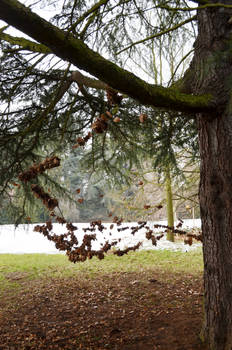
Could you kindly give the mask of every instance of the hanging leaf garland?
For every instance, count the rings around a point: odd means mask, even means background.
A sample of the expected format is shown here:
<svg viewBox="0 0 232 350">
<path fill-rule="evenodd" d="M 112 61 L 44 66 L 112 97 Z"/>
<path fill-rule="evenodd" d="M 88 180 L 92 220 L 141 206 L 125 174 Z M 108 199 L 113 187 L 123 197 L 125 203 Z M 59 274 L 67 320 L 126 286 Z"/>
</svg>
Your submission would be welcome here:
<svg viewBox="0 0 232 350">
<path fill-rule="evenodd" d="M 42 187 L 36 184 L 31 184 L 31 189 L 36 198 L 40 199 L 50 212 L 50 216 L 58 222 L 66 227 L 66 233 L 57 235 L 53 231 L 53 225 L 51 219 L 42 225 L 36 225 L 33 230 L 42 234 L 49 240 L 54 242 L 57 249 L 65 252 L 71 262 L 82 262 L 95 256 L 100 260 L 104 258 L 106 253 L 114 246 L 120 242 L 121 238 L 116 239 L 112 242 L 106 241 L 99 250 L 92 249 L 92 242 L 96 240 L 96 230 L 102 232 L 107 229 L 100 220 L 91 221 L 90 226 L 82 229 L 85 233 L 81 244 L 79 245 L 78 239 L 74 231 L 78 231 L 78 227 L 68 222 L 62 217 L 56 215 L 53 210 L 58 206 L 58 201 L 56 198 L 52 198 Z M 46 170 L 56 167 L 60 165 L 60 159 L 55 156 L 45 160 L 44 162 L 34 165 L 19 175 L 19 179 L 23 182 L 28 182 L 35 178 Z M 139 221 L 136 226 L 129 227 L 129 226 L 117 228 L 118 232 L 121 232 L 125 230 L 130 230 L 132 235 L 142 229 L 146 229 L 145 235 L 146 239 L 151 240 L 152 244 L 156 245 L 158 240 L 162 238 L 165 234 L 156 235 L 152 229 L 148 226 L 146 221 Z M 179 229 L 182 225 L 183 221 L 177 225 L 178 229 L 175 229 L 166 225 L 155 224 L 154 229 L 161 228 L 165 230 L 170 230 L 175 233 L 185 235 L 185 243 L 191 245 L 194 238 L 195 239 L 202 242 L 202 237 L 201 233 L 197 234 L 192 234 Z M 143 242 L 139 242 L 131 247 L 122 250 L 117 248 L 113 253 L 118 256 L 122 256 L 130 251 L 134 251 L 140 248 Z M 110 228 L 111 230 L 115 225 L 121 226 L 124 219 L 117 216 L 114 216 Z M 83 199 L 79 198 L 79 203 L 83 203 Z M 147 209 L 151 207 L 147 205 L 143 207 Z M 80 194 L 80 188 L 75 191 Z M 92 234 L 85 234 L 89 231 Z M 156 207 L 161 209 L 161 205 Z M 109 212 L 109 216 L 113 215 Z"/>
</svg>

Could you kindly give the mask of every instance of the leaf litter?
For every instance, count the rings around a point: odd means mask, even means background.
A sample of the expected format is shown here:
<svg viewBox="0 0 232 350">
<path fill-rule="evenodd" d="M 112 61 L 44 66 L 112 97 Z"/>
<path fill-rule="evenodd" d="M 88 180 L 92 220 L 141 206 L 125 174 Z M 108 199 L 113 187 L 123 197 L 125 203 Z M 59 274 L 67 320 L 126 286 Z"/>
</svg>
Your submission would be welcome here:
<svg viewBox="0 0 232 350">
<path fill-rule="evenodd" d="M 58 278 L 28 281 L 21 281 L 22 287 L 18 292 L 2 295 L 0 299 L 0 350 L 64 349 L 101 350 L 105 349 L 120 350 L 191 350 L 204 349 L 199 338 L 203 317 L 202 312 L 202 278 L 194 276 L 170 274 L 158 271 L 149 270 L 136 273 L 134 272 L 114 273 L 105 275 L 98 274 L 93 278 L 78 276 L 70 278 Z"/>
</svg>

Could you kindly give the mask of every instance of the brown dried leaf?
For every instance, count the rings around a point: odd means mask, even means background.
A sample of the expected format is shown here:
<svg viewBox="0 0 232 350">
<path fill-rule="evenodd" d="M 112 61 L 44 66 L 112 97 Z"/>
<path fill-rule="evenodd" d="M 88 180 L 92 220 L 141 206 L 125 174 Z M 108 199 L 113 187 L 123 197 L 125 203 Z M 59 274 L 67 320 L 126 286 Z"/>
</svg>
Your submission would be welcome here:
<svg viewBox="0 0 232 350">
<path fill-rule="evenodd" d="M 141 123 L 144 123 L 147 119 L 148 118 L 147 114 L 140 114 L 139 119 Z"/>
</svg>

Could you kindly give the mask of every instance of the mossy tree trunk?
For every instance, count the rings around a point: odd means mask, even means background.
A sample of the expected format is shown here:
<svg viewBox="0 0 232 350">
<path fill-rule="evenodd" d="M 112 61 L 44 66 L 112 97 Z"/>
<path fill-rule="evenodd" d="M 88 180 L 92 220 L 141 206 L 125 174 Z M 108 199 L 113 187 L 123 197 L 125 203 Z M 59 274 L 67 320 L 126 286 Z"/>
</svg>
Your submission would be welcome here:
<svg viewBox="0 0 232 350">
<path fill-rule="evenodd" d="M 218 101 L 218 111 L 216 115 L 200 113 L 197 117 L 201 163 L 200 196 L 199 195 L 202 224 L 204 267 L 204 288 L 205 292 L 204 301 L 205 315 L 202 333 L 211 350 L 232 350 L 232 344 L 232 103 L 231 99 L 232 93 L 232 8 L 218 7 L 200 11 L 198 15 L 199 32 L 195 47 L 195 55 L 192 64 L 195 69 L 195 75 L 192 86 L 195 94 L 206 91 L 214 93 Z M 231 0 L 223 0 L 224 4 L 231 5 Z M 217 0 L 211 0 L 213 4 Z"/>
</svg>

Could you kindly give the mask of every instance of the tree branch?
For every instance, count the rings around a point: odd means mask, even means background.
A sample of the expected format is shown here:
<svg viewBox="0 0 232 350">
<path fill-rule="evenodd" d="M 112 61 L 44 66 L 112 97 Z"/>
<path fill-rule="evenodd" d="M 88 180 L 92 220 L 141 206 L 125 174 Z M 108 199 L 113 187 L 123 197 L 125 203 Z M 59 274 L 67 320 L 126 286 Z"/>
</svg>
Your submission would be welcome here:
<svg viewBox="0 0 232 350">
<path fill-rule="evenodd" d="M 106 90 L 108 86 L 108 85 L 103 82 L 102 81 L 91 78 L 84 75 L 78 71 L 73 71 L 71 75 L 71 80 L 76 82 L 81 85 L 85 85 L 86 87 L 90 87 L 95 89 L 99 89 Z"/>
<path fill-rule="evenodd" d="M 80 23 L 85 19 L 91 14 L 97 11 L 101 6 L 105 5 L 110 1 L 108 0 L 100 0 L 99 2 L 95 4 L 80 17 L 79 18 L 72 26 L 70 29 L 72 30 L 73 29 Z"/>
<path fill-rule="evenodd" d="M 0 39 L 4 40 L 13 45 L 17 45 L 20 46 L 20 50 L 26 50 L 37 53 L 48 54 L 53 54 L 53 53 L 49 48 L 42 44 L 39 44 L 35 42 L 29 40 L 22 37 L 14 37 L 8 34 L 4 34 L 2 30 L 0 28 Z M 76 82 L 81 85 L 84 85 L 91 88 L 98 89 L 106 90 L 108 86 L 108 85 L 101 81 L 86 76 L 81 73 L 81 72 L 77 70 L 72 72 L 71 77 L 68 78 L 68 84 L 70 85 L 71 82 Z M 57 75 L 56 77 L 56 81 L 57 79 Z M 6 27 L 2 28 L 3 29 Z"/>
<path fill-rule="evenodd" d="M 35 40 L 51 49 L 54 54 L 63 59 L 88 72 L 113 88 L 120 91 L 137 100 L 144 105 L 150 105 L 156 107 L 192 113 L 199 112 L 207 112 L 215 110 L 214 100 L 212 95 L 195 96 L 181 93 L 177 89 L 166 88 L 156 85 L 149 84 L 128 71 L 123 69 L 111 62 L 92 50 L 80 40 L 76 38 L 46 21 L 16 0 L 0 0 L 0 18 L 4 21 L 33 38 Z"/>
<path fill-rule="evenodd" d="M 42 44 L 39 44 L 35 42 L 28 40 L 22 37 L 16 37 L 3 33 L 0 29 L 0 39 L 5 41 L 13 45 L 19 45 L 23 51 L 24 50 L 25 50 L 38 53 L 47 54 L 52 54 L 52 52 L 49 48 Z"/>
</svg>

